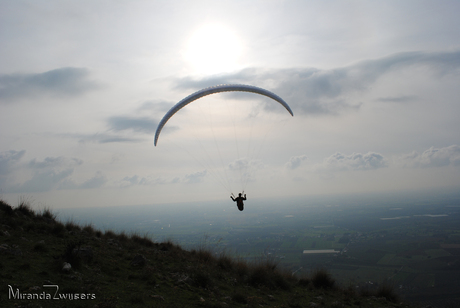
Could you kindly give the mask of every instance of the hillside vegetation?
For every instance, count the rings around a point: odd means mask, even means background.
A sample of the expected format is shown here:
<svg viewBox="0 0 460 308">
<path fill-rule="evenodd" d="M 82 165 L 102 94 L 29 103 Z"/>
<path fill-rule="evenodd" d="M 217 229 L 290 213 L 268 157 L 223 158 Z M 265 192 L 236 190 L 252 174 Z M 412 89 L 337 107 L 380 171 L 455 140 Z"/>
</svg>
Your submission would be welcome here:
<svg viewBox="0 0 460 308">
<path fill-rule="evenodd" d="M 0 278 L 1 284 L 0 307 L 217 307 L 409 307 L 400 301 L 390 286 L 383 285 L 377 290 L 358 290 L 352 286 L 339 287 L 327 271 L 319 269 L 304 277 L 297 277 L 277 266 L 276 262 L 262 258 L 258 262 L 250 263 L 238 258 L 232 258 L 224 252 L 216 254 L 206 247 L 198 247 L 188 252 L 171 241 L 155 243 L 147 235 L 119 233 L 96 230 L 90 225 L 81 226 L 72 221 L 60 222 L 48 208 L 36 213 L 24 201 L 14 208 L 0 200 Z"/>
</svg>

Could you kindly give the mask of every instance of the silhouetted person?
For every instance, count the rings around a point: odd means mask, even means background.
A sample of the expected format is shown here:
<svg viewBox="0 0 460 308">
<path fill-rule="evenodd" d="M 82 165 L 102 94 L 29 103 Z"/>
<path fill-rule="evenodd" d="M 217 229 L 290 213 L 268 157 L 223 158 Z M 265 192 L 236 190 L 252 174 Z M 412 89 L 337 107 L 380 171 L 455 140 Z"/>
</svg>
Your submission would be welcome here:
<svg viewBox="0 0 460 308">
<path fill-rule="evenodd" d="M 240 211 L 243 211 L 244 209 L 244 205 L 243 200 L 246 200 L 246 195 L 245 193 L 243 198 L 242 195 L 242 193 L 239 193 L 239 196 L 235 198 L 232 197 L 234 196 L 230 196 L 233 201 L 236 202 L 237 202 L 237 206 Z"/>
</svg>

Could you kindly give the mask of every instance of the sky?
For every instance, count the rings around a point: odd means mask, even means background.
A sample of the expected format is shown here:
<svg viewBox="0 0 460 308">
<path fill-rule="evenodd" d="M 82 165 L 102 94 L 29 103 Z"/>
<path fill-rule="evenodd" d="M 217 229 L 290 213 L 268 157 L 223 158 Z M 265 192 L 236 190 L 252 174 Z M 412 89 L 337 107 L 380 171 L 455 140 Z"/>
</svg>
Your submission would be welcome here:
<svg viewBox="0 0 460 308">
<path fill-rule="evenodd" d="M 244 189 L 249 199 L 280 197 L 456 188 L 460 186 L 460 46 L 460 1 L 251 1 L 40 1 L 0 0 L 0 197 L 14 205 L 24 199 L 43 207 L 62 208 L 171 203 L 228 199 Z M 214 94 L 189 104 L 168 121 L 155 148 L 153 140 L 158 123 L 167 111 L 183 98 L 205 87 L 226 83 L 258 86 L 277 94 L 287 102 L 295 114 L 292 118 L 276 101 L 255 94 L 227 93 Z"/>
</svg>

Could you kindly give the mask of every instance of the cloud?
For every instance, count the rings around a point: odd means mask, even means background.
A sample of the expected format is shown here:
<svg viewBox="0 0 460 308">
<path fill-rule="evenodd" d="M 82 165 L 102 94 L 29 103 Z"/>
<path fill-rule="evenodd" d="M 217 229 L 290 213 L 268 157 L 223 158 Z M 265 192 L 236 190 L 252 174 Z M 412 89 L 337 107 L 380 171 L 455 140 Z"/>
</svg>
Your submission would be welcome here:
<svg viewBox="0 0 460 308">
<path fill-rule="evenodd" d="M 62 181 L 67 178 L 73 173 L 74 169 L 68 168 L 60 171 L 52 170 L 42 170 L 38 171 L 33 174 L 32 178 L 19 185 L 14 186 L 12 189 L 13 192 L 18 192 L 22 193 L 27 192 L 42 192 L 49 191 L 56 187 L 56 185 Z"/>
<path fill-rule="evenodd" d="M 0 176 L 4 176 L 10 173 L 12 167 L 24 156 L 25 152 L 25 150 L 18 151 L 12 150 L 8 151 L 0 152 Z"/>
<path fill-rule="evenodd" d="M 95 176 L 85 181 L 79 185 L 78 184 L 78 188 L 86 189 L 90 189 L 99 188 L 103 186 L 107 181 L 107 178 L 99 171 L 98 171 Z"/>
<path fill-rule="evenodd" d="M 69 189 L 67 190 L 84 189 L 90 189 L 99 188 L 103 186 L 108 181 L 106 177 L 100 171 L 96 171 L 96 175 L 81 183 L 77 183 L 73 180 L 69 178 L 64 179 L 64 180 L 58 183 L 60 184 L 56 186 L 57 189 L 62 190 Z"/>
<path fill-rule="evenodd" d="M 68 158 L 64 157 L 60 156 L 62 157 L 47 157 L 41 162 L 37 162 L 36 158 L 32 160 L 28 163 L 28 167 L 38 169 L 51 168 L 61 166 L 77 165 L 81 165 L 83 162 L 82 160 L 75 158 Z"/>
<path fill-rule="evenodd" d="M 354 153 L 350 155 L 345 155 L 338 152 L 328 157 L 320 164 L 315 167 L 320 170 L 340 171 L 351 170 L 372 170 L 387 167 L 387 161 L 381 154 L 373 152 L 369 152 L 365 154 L 358 153 Z"/>
<path fill-rule="evenodd" d="M 291 107 L 295 114 L 319 115 L 324 114 L 338 114 L 351 110 L 358 110 L 362 103 L 348 100 L 347 95 L 354 92 L 365 91 L 375 83 L 379 78 L 392 71 L 405 68 L 426 66 L 440 77 L 456 71 L 460 66 L 460 52 L 440 52 L 436 53 L 416 52 L 399 53 L 373 60 L 362 61 L 349 66 L 325 70 L 314 68 L 271 69 L 267 70 L 252 68 L 248 68 L 235 73 L 215 76 L 200 79 L 188 77 L 176 80 L 176 88 L 187 90 L 192 89 L 196 90 L 213 85 L 225 83 L 241 83 L 264 87 L 282 97 Z M 399 97 L 386 98 L 387 101 L 399 102 L 414 98 L 408 95 Z M 269 110 L 273 109 L 274 104 L 268 104 L 264 107 Z M 245 97 L 257 99 L 257 95 L 248 96 Z"/>
<path fill-rule="evenodd" d="M 185 175 L 184 179 L 182 181 L 186 183 L 191 184 L 202 182 L 203 178 L 206 176 L 207 172 L 207 170 L 203 170 L 205 171 L 201 171 L 190 174 Z"/>
<path fill-rule="evenodd" d="M 202 170 L 204 171 L 199 171 L 194 173 L 188 174 L 182 177 L 175 177 L 172 179 L 167 179 L 160 177 L 153 177 L 151 176 L 141 177 L 137 175 L 130 176 L 126 176 L 121 180 L 120 185 L 122 187 L 128 187 L 136 185 L 148 185 L 146 186 L 155 185 L 171 184 L 184 183 L 189 184 L 200 183 L 207 174 L 207 170 Z"/>
<path fill-rule="evenodd" d="M 146 111 L 144 110 L 153 111 L 162 114 L 163 114 L 170 110 L 174 105 L 174 103 L 166 101 L 160 100 L 148 100 L 150 101 L 146 101 L 143 103 L 141 105 L 138 109 L 138 111 Z"/>
<path fill-rule="evenodd" d="M 455 166 L 460 166 L 460 146 L 456 145 L 451 145 L 451 146 L 440 148 L 439 149 L 432 147 L 420 154 L 415 151 L 409 154 L 405 154 L 399 158 L 402 162 L 403 166 L 407 167 L 418 168 L 418 167 L 425 168 L 432 167 Z"/>
<path fill-rule="evenodd" d="M 416 100 L 419 97 L 411 95 L 409 97 L 409 95 L 407 96 L 389 97 L 383 97 L 376 99 L 376 101 L 381 102 L 388 103 L 386 102 L 393 103 L 405 103 Z"/>
<path fill-rule="evenodd" d="M 0 155 L 0 183 L 7 191 L 24 193 L 22 192 L 39 192 L 51 190 L 53 188 L 59 183 L 69 177 L 73 172 L 75 167 L 81 165 L 83 161 L 75 158 L 55 157 L 47 157 L 42 161 L 38 161 L 35 158 L 25 165 L 25 167 L 32 170 L 32 177 L 21 184 L 12 184 L 12 179 L 8 178 L 8 174 L 10 173 L 12 166 L 18 162 L 25 154 L 25 150 L 21 151 L 12 151 L 2 152 Z"/>
<path fill-rule="evenodd" d="M 100 144 L 121 142 L 130 143 L 143 142 L 145 139 L 128 137 L 117 135 L 103 133 L 91 134 L 75 134 L 67 133 L 58 135 L 62 137 L 67 138 L 77 139 L 79 143 L 84 144 L 87 142 L 100 143 Z"/>
<path fill-rule="evenodd" d="M 145 133 L 150 134 L 155 132 L 158 125 L 158 122 L 148 117 L 135 117 L 119 116 L 115 116 L 108 119 L 108 124 L 111 130 L 117 131 L 130 130 L 137 132 L 141 132 Z"/>
<path fill-rule="evenodd" d="M 229 163 L 228 168 L 233 171 L 237 171 L 242 170 L 242 171 L 246 170 L 247 171 L 255 169 L 259 169 L 263 168 L 263 163 L 259 160 L 244 158 L 241 158 Z"/>
<path fill-rule="evenodd" d="M 255 176 L 257 171 L 264 168 L 264 164 L 261 160 L 255 159 L 240 158 L 232 162 L 228 166 L 229 170 L 234 171 L 238 171 L 240 175 L 240 179 L 243 183 L 246 182 L 253 182 L 257 180 Z"/>
<path fill-rule="evenodd" d="M 125 176 L 121 181 L 121 187 L 128 187 L 136 185 L 152 185 L 175 184 L 180 183 L 193 184 L 203 182 L 203 178 L 208 174 L 207 170 L 202 171 L 198 171 L 193 173 L 187 174 L 182 177 L 175 177 L 172 179 L 167 179 L 159 177 L 152 177 L 148 176 L 144 177 L 141 177 L 137 175 L 129 176 Z"/>
<path fill-rule="evenodd" d="M 243 170 L 248 168 L 249 163 L 247 159 L 237 159 L 229 164 L 228 166 L 230 170 L 238 171 L 239 170 Z"/>
<path fill-rule="evenodd" d="M 127 186 L 135 185 L 139 184 L 139 176 L 135 175 L 131 177 L 127 176 L 122 179 L 122 186 L 126 187 Z"/>
<path fill-rule="evenodd" d="M 137 110 L 138 112 L 142 112 L 146 110 L 158 116 L 158 120 L 145 116 L 142 117 L 138 116 L 112 116 L 107 119 L 107 123 L 109 127 L 109 130 L 118 132 L 127 131 L 139 132 L 151 135 L 155 133 L 159 123 L 159 120 L 174 104 L 164 101 L 145 101 Z M 125 139 L 120 140 L 110 138 L 106 138 L 100 143 L 111 142 L 134 142 L 138 140 L 132 139 L 127 140 Z M 162 132 L 167 133 L 177 129 L 177 127 L 171 126 L 168 125 Z"/>
<path fill-rule="evenodd" d="M 15 186 L 12 190 L 19 192 L 42 192 L 54 189 L 64 182 L 69 180 L 70 175 L 75 171 L 75 167 L 79 166 L 84 163 L 82 160 L 75 158 L 68 158 L 60 156 L 61 157 L 47 157 L 42 161 L 37 161 L 37 159 L 31 160 L 27 165 L 27 167 L 33 170 L 32 178 L 21 184 Z"/>
<path fill-rule="evenodd" d="M 249 84 L 265 88 L 277 94 L 285 100 L 293 110 L 295 115 L 296 113 L 311 114 L 316 114 L 337 113 L 345 109 L 355 109 L 359 108 L 359 104 L 351 105 L 347 103 L 338 95 L 342 93 L 342 86 L 339 81 L 339 75 L 344 75 L 344 72 L 322 71 L 314 68 L 298 69 L 289 69 L 267 70 L 253 68 L 249 68 L 233 74 L 211 77 L 204 79 L 195 79 L 187 77 L 178 80 L 176 87 L 182 89 L 197 89 L 224 83 L 236 83 Z M 241 98 L 257 100 L 264 97 L 252 94 L 228 93 L 226 97 L 235 98 Z M 266 103 L 265 108 L 268 110 L 274 110 L 276 105 Z"/>
<path fill-rule="evenodd" d="M 289 161 L 285 164 L 286 168 L 293 170 L 298 168 L 299 166 L 300 168 L 301 163 L 307 159 L 307 157 L 306 155 L 303 155 L 299 156 L 294 156 L 289 159 Z"/>
<path fill-rule="evenodd" d="M 19 184 L 10 185 L 6 188 L 10 192 L 22 193 L 39 192 L 44 192 L 56 189 L 82 189 L 97 188 L 103 186 L 107 181 L 106 177 L 99 172 L 97 172 L 95 176 L 81 183 L 76 183 L 71 177 L 77 167 L 83 164 L 82 160 L 75 158 L 61 157 L 47 157 L 41 161 L 34 159 L 29 162 L 25 166 L 33 172 L 31 178 Z"/>
<path fill-rule="evenodd" d="M 93 136 L 88 140 L 92 140 L 102 144 L 107 143 L 119 143 L 124 142 L 131 143 L 142 142 L 143 140 L 137 138 L 133 138 L 118 136 L 112 136 L 103 134 L 103 135 L 98 134 Z M 82 140 L 83 139 L 79 140 L 82 141 Z"/>
<path fill-rule="evenodd" d="M 96 82 L 89 80 L 89 70 L 82 68 L 65 67 L 41 73 L 33 74 L 18 74 L 0 75 L 0 101 L 6 101 L 21 98 L 25 98 L 50 95 L 53 96 L 62 96 L 66 97 L 79 96 L 86 92 L 94 89 L 99 86 Z"/>
<path fill-rule="evenodd" d="M 141 177 L 137 175 L 132 175 L 134 176 L 126 176 L 121 180 L 120 185 L 122 187 L 128 187 L 136 185 L 147 185 L 145 186 L 154 185 L 159 185 L 171 183 L 178 183 L 180 182 L 179 178 L 176 178 L 172 180 L 168 180 L 160 177 L 153 177 L 151 176 Z"/>
</svg>

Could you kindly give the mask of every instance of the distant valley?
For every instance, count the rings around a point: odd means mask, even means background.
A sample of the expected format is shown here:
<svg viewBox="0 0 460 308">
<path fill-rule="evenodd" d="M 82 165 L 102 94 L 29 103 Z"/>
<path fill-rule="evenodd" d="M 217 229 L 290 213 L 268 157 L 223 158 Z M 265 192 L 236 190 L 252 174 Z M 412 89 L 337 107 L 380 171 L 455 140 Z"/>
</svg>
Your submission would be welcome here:
<svg viewBox="0 0 460 308">
<path fill-rule="evenodd" d="M 149 235 L 155 240 L 171 239 L 188 249 L 204 246 L 218 252 L 225 250 L 229 253 L 249 260 L 264 258 L 273 258 L 297 275 L 301 275 L 319 267 L 327 268 L 342 285 L 353 285 L 360 288 L 386 282 L 393 284 L 401 295 L 410 301 L 438 306 L 460 303 L 460 195 L 451 192 L 439 193 L 421 193 L 378 194 L 279 199 L 252 199 L 247 201 L 245 212 L 239 212 L 231 201 L 180 204 L 113 207 L 85 209 L 63 209 L 58 211 L 60 220 L 71 220 L 84 224 L 89 223 L 102 230 L 131 231 Z"/>
</svg>

